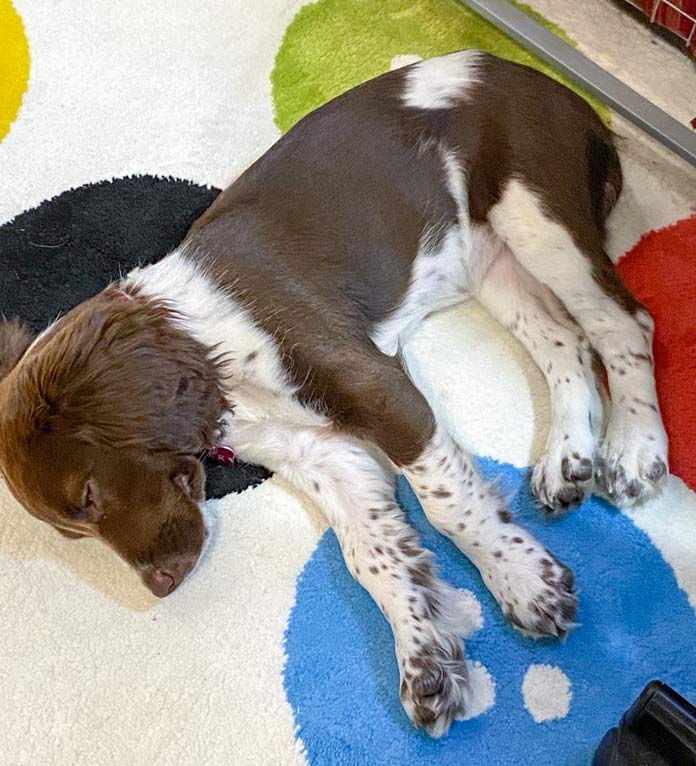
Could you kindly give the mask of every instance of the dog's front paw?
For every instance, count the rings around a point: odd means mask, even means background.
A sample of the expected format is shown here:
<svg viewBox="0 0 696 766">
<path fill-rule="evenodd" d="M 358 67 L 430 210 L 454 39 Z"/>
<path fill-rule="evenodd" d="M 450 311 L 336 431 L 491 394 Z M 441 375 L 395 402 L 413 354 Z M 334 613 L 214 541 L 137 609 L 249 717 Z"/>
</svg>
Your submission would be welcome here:
<svg viewBox="0 0 696 766">
<path fill-rule="evenodd" d="M 400 695 L 403 706 L 414 726 L 425 729 L 431 737 L 438 738 L 448 732 L 451 722 L 464 718 L 467 706 L 467 668 L 464 660 L 462 647 L 460 639 L 439 637 L 430 642 L 420 646 L 409 654 L 400 662 L 401 670 L 401 679 Z"/>
<path fill-rule="evenodd" d="M 574 620 L 577 609 L 577 598 L 572 571 L 555 557 L 528 533 L 520 528 L 508 531 L 488 560 L 480 569 L 485 582 L 497 600 L 506 616 L 521 632 L 536 637 L 550 636 L 563 638 L 575 625 Z"/>
<path fill-rule="evenodd" d="M 539 560 L 542 572 L 540 577 L 545 586 L 540 590 L 529 594 L 529 598 L 513 605 L 507 615 L 513 624 L 522 632 L 537 638 L 546 636 L 563 637 L 576 625 L 574 621 L 577 611 L 577 597 L 574 585 L 574 576 L 570 569 L 547 552 L 547 556 Z"/>
<path fill-rule="evenodd" d="M 617 424 L 613 419 L 597 459 L 595 472 L 597 484 L 617 506 L 626 508 L 644 502 L 657 495 L 668 472 L 667 455 L 667 438 L 660 422 L 648 424 L 645 428 L 635 427 L 628 416 L 623 415 Z"/>
<path fill-rule="evenodd" d="M 543 507 L 553 513 L 558 514 L 582 503 L 591 491 L 593 484 L 593 472 L 592 445 L 576 445 L 566 437 L 556 444 L 549 446 L 536 465 L 532 473 L 531 486 L 534 496 Z"/>
</svg>

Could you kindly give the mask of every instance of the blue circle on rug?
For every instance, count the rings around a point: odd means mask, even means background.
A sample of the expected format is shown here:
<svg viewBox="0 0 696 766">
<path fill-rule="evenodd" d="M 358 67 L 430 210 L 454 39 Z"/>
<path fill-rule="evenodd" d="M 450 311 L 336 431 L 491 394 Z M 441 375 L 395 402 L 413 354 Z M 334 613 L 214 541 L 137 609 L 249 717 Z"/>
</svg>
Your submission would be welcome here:
<svg viewBox="0 0 696 766">
<path fill-rule="evenodd" d="M 412 728 L 400 705 L 398 676 L 391 631 L 375 604 L 347 572 L 335 535 L 330 531 L 323 536 L 298 580 L 296 601 L 286 632 L 285 689 L 311 766 L 392 766 L 396 764 L 427 766 L 590 766 L 597 745 L 650 680 L 658 677 L 688 698 L 696 699 L 696 652 L 693 645 L 696 617 L 673 572 L 644 532 L 608 503 L 594 497 L 561 520 L 544 520 L 529 491 L 526 471 L 483 458 L 481 468 L 489 478 L 498 477 L 517 519 L 574 569 L 580 594 L 579 627 L 563 642 L 526 639 L 508 625 L 474 568 L 462 554 L 428 524 L 414 495 L 403 478 L 398 482 L 398 498 L 426 546 L 435 552 L 443 576 L 453 585 L 473 590 L 481 605 L 485 625 L 466 642 L 467 658 L 483 663 L 496 682 L 496 703 L 479 718 L 453 724 L 449 734 L 437 741 Z M 537 724 L 524 706 L 522 684 L 528 668 L 539 663 L 559 667 L 571 681 L 572 699 L 567 717 Z"/>
</svg>

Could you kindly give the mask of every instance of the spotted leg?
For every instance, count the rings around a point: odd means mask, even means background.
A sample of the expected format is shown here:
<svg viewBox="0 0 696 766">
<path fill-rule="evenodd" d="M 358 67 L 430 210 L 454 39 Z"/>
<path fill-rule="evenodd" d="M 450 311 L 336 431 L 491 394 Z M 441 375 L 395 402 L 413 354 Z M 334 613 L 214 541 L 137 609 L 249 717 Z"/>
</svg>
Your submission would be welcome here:
<svg viewBox="0 0 696 766">
<path fill-rule="evenodd" d="M 515 523 L 495 485 L 484 480 L 471 456 L 459 447 L 442 427 L 438 426 L 416 461 L 403 469 L 419 498 L 429 521 L 441 532 L 452 540 L 478 568 L 484 581 L 511 622 L 523 632 L 535 636 L 564 636 L 573 625 L 577 605 L 572 572 L 527 531 Z"/>
<path fill-rule="evenodd" d="M 597 479 L 615 503 L 626 506 L 648 499 L 656 493 L 667 472 L 667 438 L 660 415 L 654 378 L 652 350 L 653 322 L 649 314 L 624 285 L 604 249 L 602 231 L 586 224 L 593 219 L 589 210 L 583 217 L 582 234 L 572 233 L 570 225 L 553 219 L 547 211 L 552 207 L 518 181 L 512 181 L 488 216 L 496 233 L 503 238 L 524 268 L 556 294 L 583 329 L 606 367 L 612 401 L 611 414 L 597 461 Z M 579 232 L 582 225 L 574 221 Z"/>
<path fill-rule="evenodd" d="M 298 488 L 321 508 L 338 539 L 349 571 L 374 599 L 392 628 L 401 680 L 400 696 L 404 709 L 415 726 L 426 729 L 434 738 L 447 732 L 452 721 L 464 717 L 469 703 L 466 667 L 461 636 L 473 630 L 470 596 L 449 586 L 438 577 L 430 553 L 423 549 L 395 500 L 393 473 L 364 449 L 334 433 L 266 425 L 254 433 L 257 446 L 253 456 Z M 245 444 L 237 443 L 243 453 Z"/>
<path fill-rule="evenodd" d="M 479 237 L 492 257 L 492 264 L 481 285 L 478 298 L 485 308 L 524 345 L 544 375 L 550 391 L 552 417 L 545 448 L 532 473 L 532 490 L 540 503 L 554 513 L 581 503 L 593 486 L 593 460 L 602 423 L 602 404 L 592 366 L 592 354 L 587 340 L 578 326 L 568 317 L 563 315 L 563 306 L 554 305 L 555 296 L 523 269 L 503 242 L 487 228 Z"/>
<path fill-rule="evenodd" d="M 472 457 L 457 445 L 442 426 L 436 423 L 432 411 L 421 394 L 394 360 L 373 358 L 370 364 L 355 365 L 350 379 L 353 391 L 360 395 L 353 399 L 353 421 L 369 431 L 369 436 L 405 474 L 417 495 L 430 522 L 460 548 L 478 568 L 485 582 L 505 613 L 518 628 L 533 635 L 563 636 L 572 625 L 576 607 L 572 573 L 526 530 L 514 523 L 495 487 L 483 479 Z M 372 373 L 361 382 L 359 371 L 364 368 Z M 354 402 L 363 402 L 359 409 Z"/>
</svg>

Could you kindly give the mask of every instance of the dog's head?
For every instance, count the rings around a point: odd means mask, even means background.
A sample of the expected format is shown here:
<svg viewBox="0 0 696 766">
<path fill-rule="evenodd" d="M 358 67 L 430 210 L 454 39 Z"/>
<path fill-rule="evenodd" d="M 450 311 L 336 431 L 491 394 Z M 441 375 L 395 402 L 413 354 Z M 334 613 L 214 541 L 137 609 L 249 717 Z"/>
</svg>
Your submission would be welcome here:
<svg viewBox="0 0 696 766">
<path fill-rule="evenodd" d="M 166 307 L 110 289 L 72 310 L 35 340 L 24 326 L 14 321 L 0 323 L 0 470 L 11 492 L 30 513 L 70 538 L 89 536 L 103 541 L 134 567 L 154 594 L 161 597 L 171 593 L 192 569 L 200 555 L 207 532 L 200 508 L 204 498 L 204 473 L 196 455 L 214 446 L 226 406 L 218 363 L 207 349 L 182 330 Z"/>
</svg>

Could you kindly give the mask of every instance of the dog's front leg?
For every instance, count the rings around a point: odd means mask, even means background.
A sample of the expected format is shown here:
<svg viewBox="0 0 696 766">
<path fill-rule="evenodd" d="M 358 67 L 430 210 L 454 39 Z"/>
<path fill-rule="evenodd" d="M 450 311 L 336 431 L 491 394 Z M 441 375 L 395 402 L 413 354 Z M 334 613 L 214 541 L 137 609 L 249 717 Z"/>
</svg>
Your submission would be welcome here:
<svg viewBox="0 0 696 766">
<path fill-rule="evenodd" d="M 577 604 L 572 572 L 526 530 L 515 523 L 495 485 L 487 482 L 480 473 L 473 457 L 457 445 L 442 426 L 438 425 L 418 459 L 403 469 L 418 496 L 427 517 L 435 527 L 454 542 L 478 568 L 486 584 L 509 619 L 523 632 L 536 636 L 564 636 L 573 625 Z"/>
<path fill-rule="evenodd" d="M 461 636 L 472 629 L 472 618 L 462 594 L 445 584 L 438 576 L 429 553 L 423 549 L 395 500 L 393 474 L 363 448 L 333 433 L 315 431 L 274 428 L 271 436 L 260 435 L 261 443 L 274 445 L 273 454 L 263 456 L 266 464 L 307 495 L 323 510 L 339 541 L 348 568 L 357 581 L 369 592 L 391 625 L 401 679 L 400 695 L 403 706 L 412 722 L 437 737 L 445 733 L 453 720 L 463 717 L 467 706 L 467 677 Z"/>
<path fill-rule="evenodd" d="M 373 357 L 369 361 L 362 361 L 340 377 L 351 382 L 352 397 L 346 394 L 340 402 L 342 411 L 351 413 L 353 427 L 370 437 L 405 475 L 416 493 L 430 522 L 460 548 L 478 568 L 486 584 L 510 620 L 524 632 L 537 636 L 563 636 L 573 626 L 577 603 L 572 572 L 558 560 L 530 533 L 515 523 L 496 489 L 480 473 L 473 457 L 460 448 L 436 419 L 425 399 L 393 359 Z"/>
</svg>

